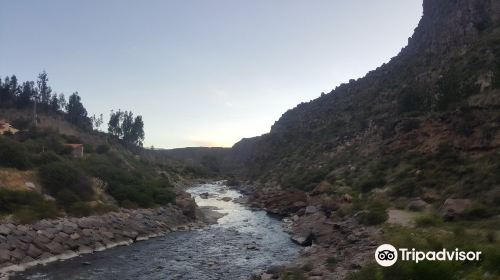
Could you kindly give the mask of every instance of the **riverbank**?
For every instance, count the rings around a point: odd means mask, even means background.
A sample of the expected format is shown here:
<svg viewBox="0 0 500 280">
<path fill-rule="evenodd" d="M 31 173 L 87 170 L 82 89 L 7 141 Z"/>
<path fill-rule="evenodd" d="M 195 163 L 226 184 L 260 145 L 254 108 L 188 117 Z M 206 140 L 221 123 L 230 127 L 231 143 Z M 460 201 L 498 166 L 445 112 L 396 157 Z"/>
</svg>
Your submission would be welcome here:
<svg viewBox="0 0 500 280">
<path fill-rule="evenodd" d="M 287 265 L 278 267 L 271 267 L 265 273 L 260 275 L 262 280 L 271 279 L 283 279 L 284 275 L 293 275 L 302 279 L 344 279 L 351 273 L 359 270 L 365 264 L 372 259 L 372 255 L 379 243 L 381 232 L 380 228 L 373 226 L 367 226 L 360 224 L 356 218 L 351 215 L 342 216 L 334 213 L 342 209 L 350 207 L 353 199 L 347 196 L 333 199 L 328 195 L 323 193 L 307 193 L 297 190 L 286 190 L 276 187 L 261 187 L 251 188 L 248 203 L 254 207 L 266 210 L 268 213 L 282 216 L 287 226 L 287 230 L 294 242 L 304 247 L 298 256 Z"/>
<path fill-rule="evenodd" d="M 171 232 L 199 228 L 206 224 L 198 219 L 194 219 L 186 214 L 186 209 L 171 205 L 152 209 L 138 209 L 132 210 L 126 209 L 101 215 L 78 218 L 62 218 L 51 220 L 42 220 L 36 223 L 29 225 L 9 223 L 0 225 L 0 279 L 8 279 L 8 274 L 41 264 L 45 264 L 59 260 L 63 260 L 119 246 L 127 245 L 154 237 L 164 235 Z"/>
</svg>

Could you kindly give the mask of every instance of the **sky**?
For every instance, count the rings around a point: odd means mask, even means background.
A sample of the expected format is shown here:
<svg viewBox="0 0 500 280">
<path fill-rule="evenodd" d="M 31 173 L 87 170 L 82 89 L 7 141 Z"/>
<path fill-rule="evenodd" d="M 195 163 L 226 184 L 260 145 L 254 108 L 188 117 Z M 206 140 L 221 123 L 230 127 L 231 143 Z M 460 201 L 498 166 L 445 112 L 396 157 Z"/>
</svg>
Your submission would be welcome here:
<svg viewBox="0 0 500 280">
<path fill-rule="evenodd" d="M 269 132 L 271 126 L 289 109 L 320 96 L 321 92 L 329 92 L 339 84 L 364 76 L 369 71 L 388 61 L 406 45 L 422 14 L 422 0 L 144 0 L 0 0 L 0 77 L 15 74 L 19 80 L 35 80 L 38 73 L 47 70 L 52 89 L 68 95 L 77 90 L 90 115 L 103 113 L 106 121 L 111 110 L 130 110 L 144 118 L 146 136 L 145 147 L 170 148 L 200 146 L 231 146 L 242 138 L 256 136 Z"/>
</svg>

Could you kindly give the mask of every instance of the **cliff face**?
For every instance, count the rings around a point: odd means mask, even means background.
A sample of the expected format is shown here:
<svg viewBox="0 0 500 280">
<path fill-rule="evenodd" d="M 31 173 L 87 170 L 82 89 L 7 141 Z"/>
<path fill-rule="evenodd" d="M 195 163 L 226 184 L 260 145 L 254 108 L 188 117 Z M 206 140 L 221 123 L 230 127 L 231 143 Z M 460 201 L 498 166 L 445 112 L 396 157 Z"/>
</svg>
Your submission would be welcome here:
<svg viewBox="0 0 500 280">
<path fill-rule="evenodd" d="M 433 153 L 442 144 L 450 144 L 455 151 L 493 151 L 500 146 L 499 124 L 500 36 L 500 2 L 495 0 L 425 0 L 423 17 L 406 47 L 388 63 L 367 74 L 364 78 L 341 85 L 331 92 L 307 103 L 303 103 L 285 113 L 273 126 L 270 133 L 237 143 L 226 157 L 224 168 L 228 172 L 263 182 L 292 187 L 297 187 L 297 176 L 313 184 L 326 178 L 340 168 L 338 164 L 359 167 L 365 158 L 379 158 L 400 149 L 422 153 Z"/>
<path fill-rule="evenodd" d="M 424 14 L 409 43 L 407 50 L 411 52 L 423 54 L 439 54 L 451 50 L 464 47 L 477 40 L 481 32 L 499 23 L 500 13 L 500 2 L 493 0 L 472 1 L 468 0 L 425 0 L 423 3 Z"/>
</svg>

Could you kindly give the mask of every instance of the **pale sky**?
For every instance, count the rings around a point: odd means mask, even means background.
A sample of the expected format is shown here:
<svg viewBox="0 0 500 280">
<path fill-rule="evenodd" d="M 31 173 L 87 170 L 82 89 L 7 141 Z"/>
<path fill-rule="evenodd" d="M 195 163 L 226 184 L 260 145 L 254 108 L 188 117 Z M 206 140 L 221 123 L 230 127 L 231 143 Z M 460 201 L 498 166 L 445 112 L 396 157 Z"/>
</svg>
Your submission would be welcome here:
<svg viewBox="0 0 500 280">
<path fill-rule="evenodd" d="M 90 115 L 103 113 L 107 119 L 111 109 L 131 110 L 144 118 L 146 136 L 145 146 L 168 148 L 195 146 L 231 146 L 242 138 L 254 136 L 269 132 L 271 125 L 288 109 L 315 98 L 352 78 L 359 78 L 396 55 L 407 43 L 422 14 L 422 0 L 161 0 L 0 0 L 0 77 L 15 74 L 19 80 L 34 80 L 39 72 L 46 69 L 53 90 L 67 94 L 78 91 Z"/>
</svg>

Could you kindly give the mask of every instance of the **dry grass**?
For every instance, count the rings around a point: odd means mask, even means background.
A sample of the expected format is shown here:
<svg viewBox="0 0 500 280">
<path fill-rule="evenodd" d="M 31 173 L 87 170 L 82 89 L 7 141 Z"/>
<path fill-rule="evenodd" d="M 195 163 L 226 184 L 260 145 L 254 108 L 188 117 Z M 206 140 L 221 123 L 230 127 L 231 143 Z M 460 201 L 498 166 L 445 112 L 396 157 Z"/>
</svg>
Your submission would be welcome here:
<svg viewBox="0 0 500 280">
<path fill-rule="evenodd" d="M 30 190 L 26 185 L 27 181 L 28 182 L 34 183 L 38 190 L 40 190 L 40 185 L 38 182 L 38 177 L 35 171 L 22 171 L 14 169 L 6 168 L 0 168 L 0 187 L 5 188 L 12 190 Z"/>
</svg>

